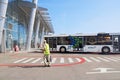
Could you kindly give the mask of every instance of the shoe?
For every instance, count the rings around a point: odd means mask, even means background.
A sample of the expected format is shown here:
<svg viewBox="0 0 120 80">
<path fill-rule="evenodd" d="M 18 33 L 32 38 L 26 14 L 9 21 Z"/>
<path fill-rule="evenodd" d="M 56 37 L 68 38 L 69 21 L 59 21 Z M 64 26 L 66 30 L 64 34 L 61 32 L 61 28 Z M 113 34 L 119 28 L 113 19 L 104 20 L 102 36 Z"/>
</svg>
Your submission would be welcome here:
<svg viewBox="0 0 120 80">
<path fill-rule="evenodd" d="M 51 65 L 48 65 L 48 67 L 51 67 Z"/>
</svg>

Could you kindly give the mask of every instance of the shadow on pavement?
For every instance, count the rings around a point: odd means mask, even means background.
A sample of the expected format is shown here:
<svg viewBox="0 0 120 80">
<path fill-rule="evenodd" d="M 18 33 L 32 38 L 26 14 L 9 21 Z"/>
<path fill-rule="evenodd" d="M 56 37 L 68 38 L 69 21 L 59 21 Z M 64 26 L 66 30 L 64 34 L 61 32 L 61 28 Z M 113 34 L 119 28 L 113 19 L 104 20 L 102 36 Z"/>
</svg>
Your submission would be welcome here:
<svg viewBox="0 0 120 80">
<path fill-rule="evenodd" d="M 20 65 L 22 66 L 8 66 L 11 68 L 17 67 L 26 68 L 45 68 L 47 66 L 41 65 L 32 65 L 26 66 Z"/>
</svg>

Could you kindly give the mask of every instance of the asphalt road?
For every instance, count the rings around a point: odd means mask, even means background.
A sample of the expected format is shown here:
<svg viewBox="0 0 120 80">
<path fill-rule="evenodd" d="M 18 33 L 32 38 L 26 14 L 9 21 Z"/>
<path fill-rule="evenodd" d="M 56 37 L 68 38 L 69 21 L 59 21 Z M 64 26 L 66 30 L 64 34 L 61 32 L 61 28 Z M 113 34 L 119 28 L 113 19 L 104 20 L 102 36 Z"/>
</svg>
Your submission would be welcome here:
<svg viewBox="0 0 120 80">
<path fill-rule="evenodd" d="M 39 53 L 21 53 L 19 54 L 0 54 L 0 80 L 120 80 L 120 54 L 100 55 L 102 54 L 87 54 L 77 53 L 71 54 L 73 53 L 64 54 L 56 53 L 52 54 L 52 66 L 50 67 L 44 67 L 42 62 L 42 58 L 43 54 Z"/>
</svg>

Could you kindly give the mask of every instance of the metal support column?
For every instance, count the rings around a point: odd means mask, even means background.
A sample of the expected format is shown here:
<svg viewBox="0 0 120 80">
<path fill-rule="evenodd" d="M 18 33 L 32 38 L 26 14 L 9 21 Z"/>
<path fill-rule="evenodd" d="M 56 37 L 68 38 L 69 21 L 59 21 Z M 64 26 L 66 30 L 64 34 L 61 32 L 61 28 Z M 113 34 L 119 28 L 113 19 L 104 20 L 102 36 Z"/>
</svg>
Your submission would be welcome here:
<svg viewBox="0 0 120 80">
<path fill-rule="evenodd" d="M 27 37 L 26 50 L 29 51 L 30 51 L 31 46 L 31 42 L 33 31 L 34 24 L 35 20 L 36 11 L 37 7 L 37 5 L 38 0 L 33 0 L 33 4 L 34 2 L 36 5 L 36 7 L 34 8 L 32 8 L 30 16 L 30 20 L 28 26 L 28 32 Z"/>
<path fill-rule="evenodd" d="M 42 32 L 40 41 L 41 43 L 40 44 L 42 48 L 42 44 L 44 39 L 44 33 L 45 27 L 43 25 Z"/>
<path fill-rule="evenodd" d="M 8 4 L 8 0 L 0 0 L 0 52 L 4 52 L 2 50 L 2 43 L 3 31 L 5 20 L 7 8 Z"/>
<path fill-rule="evenodd" d="M 40 25 L 40 19 L 38 17 L 37 22 L 36 31 L 35 35 L 36 33 L 35 38 L 35 45 L 34 43 L 36 49 L 38 46 L 38 37 Z M 39 41 L 39 43 L 40 43 L 40 42 Z"/>
</svg>

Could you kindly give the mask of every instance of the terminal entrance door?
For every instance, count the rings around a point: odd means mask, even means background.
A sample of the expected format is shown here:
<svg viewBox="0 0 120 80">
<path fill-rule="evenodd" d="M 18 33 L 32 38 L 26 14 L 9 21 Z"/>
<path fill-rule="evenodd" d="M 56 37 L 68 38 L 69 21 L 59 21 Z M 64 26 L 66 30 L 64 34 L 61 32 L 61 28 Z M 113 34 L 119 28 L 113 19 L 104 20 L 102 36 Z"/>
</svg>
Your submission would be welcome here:
<svg viewBox="0 0 120 80">
<path fill-rule="evenodd" d="M 12 51 L 13 49 L 13 41 L 12 32 L 7 30 L 6 35 L 7 36 L 6 39 L 6 50 L 8 51 Z"/>
</svg>

